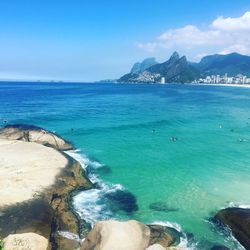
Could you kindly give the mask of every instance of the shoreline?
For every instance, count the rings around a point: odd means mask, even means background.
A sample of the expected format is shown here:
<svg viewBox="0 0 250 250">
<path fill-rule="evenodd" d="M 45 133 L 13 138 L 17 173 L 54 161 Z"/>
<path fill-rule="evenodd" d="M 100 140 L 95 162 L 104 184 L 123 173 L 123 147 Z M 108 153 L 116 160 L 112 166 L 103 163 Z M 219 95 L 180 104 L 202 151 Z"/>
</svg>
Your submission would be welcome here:
<svg viewBox="0 0 250 250">
<path fill-rule="evenodd" d="M 40 151 L 40 149 L 53 152 L 58 154 L 65 158 L 66 162 L 60 169 L 59 173 L 53 174 L 56 178 L 53 184 L 47 182 L 47 187 L 42 188 L 40 193 L 31 198 L 29 197 L 15 203 L 8 204 L 4 207 L 0 202 L 0 239 L 4 238 L 5 242 L 10 235 L 17 237 L 21 235 L 32 233 L 44 237 L 45 241 L 47 240 L 49 245 L 47 249 L 56 250 L 58 249 L 63 250 L 74 249 L 89 250 L 87 241 L 91 241 L 93 245 L 98 246 L 101 242 L 90 235 L 104 236 L 95 228 L 101 226 L 112 238 L 111 244 L 119 244 L 115 240 L 115 235 L 116 227 L 127 237 L 133 239 L 133 242 L 137 242 L 139 236 L 135 237 L 129 236 L 129 230 L 123 232 L 124 227 L 127 227 L 131 221 L 122 222 L 112 221 L 112 218 L 105 222 L 95 221 L 95 225 L 92 229 L 88 221 L 81 217 L 73 203 L 73 199 L 79 192 L 90 190 L 95 188 L 81 161 L 69 154 L 72 151 L 55 149 L 55 146 L 59 146 L 55 138 L 55 144 L 56 145 L 44 146 L 44 140 L 38 140 L 38 142 L 22 141 L 27 138 L 27 134 L 17 140 L 2 139 L 3 135 L 2 130 L 0 130 L 0 148 L 3 141 L 12 147 L 13 154 L 10 154 L 10 160 L 20 160 L 20 156 L 27 160 L 27 156 L 16 149 L 16 145 L 22 145 L 21 149 L 27 151 L 29 156 L 30 150 Z M 146 230 L 151 229 L 147 232 L 148 238 L 141 237 L 148 249 L 155 243 L 163 242 L 156 235 L 164 233 L 169 240 L 165 249 L 193 249 L 192 243 L 190 244 L 189 239 L 183 230 L 170 225 L 162 225 L 159 223 L 155 223 L 148 225 L 140 223 L 141 227 L 145 227 Z M 29 174 L 34 177 L 34 167 L 31 163 Z M 32 157 L 38 162 L 44 161 L 32 153 Z M 223 212 L 220 218 L 218 215 L 215 219 L 227 223 L 223 221 Z M 21 128 L 14 127 L 14 137 L 18 134 L 16 129 L 20 130 Z M 2 166 L 5 161 L 0 156 Z M 38 166 L 40 171 L 44 173 L 44 169 Z M 55 163 L 46 161 L 46 163 L 54 165 Z M 43 173 L 37 174 L 40 178 Z M 83 237 L 88 240 L 82 241 Z M 8 132 L 7 137 L 11 137 Z M 64 149 L 64 144 L 60 146 Z M 12 166 L 8 166 L 9 171 Z M 0 153 L 5 154 L 2 150 Z M 82 155 L 77 152 L 80 157 Z"/>
<path fill-rule="evenodd" d="M 75 249 L 80 246 L 80 241 L 65 238 L 62 232 L 68 232 L 74 235 L 82 236 L 87 234 L 90 229 L 87 223 L 80 219 L 72 204 L 73 196 L 80 191 L 87 190 L 94 187 L 80 163 L 68 155 L 63 150 L 70 145 L 60 137 L 57 142 L 57 136 L 48 131 L 43 136 L 43 140 L 34 141 L 39 130 L 28 131 L 33 133 L 33 142 L 27 141 L 27 128 L 23 134 L 22 127 L 12 127 L 11 130 L 4 128 L 0 130 L 0 146 L 5 150 L 1 150 L 1 165 L 3 166 L 0 170 L 3 174 L 3 182 L 0 183 L 2 192 L 6 193 L 5 198 L 0 205 L 0 238 L 3 239 L 12 234 L 16 234 L 34 233 L 43 236 L 48 243 L 48 249 L 59 250 Z M 46 138 L 50 139 L 51 134 L 53 136 L 55 145 L 51 145 L 52 141 L 50 140 L 50 145 L 40 145 L 46 143 Z M 15 176 L 19 176 L 19 181 L 16 181 Z M 24 134 L 25 138 L 19 136 Z M 5 176 L 9 173 L 10 177 Z"/>
<path fill-rule="evenodd" d="M 237 87 L 246 88 L 250 88 L 250 84 L 216 84 L 200 83 L 184 83 L 184 85 L 200 86 L 216 86 L 231 87 Z"/>
</svg>

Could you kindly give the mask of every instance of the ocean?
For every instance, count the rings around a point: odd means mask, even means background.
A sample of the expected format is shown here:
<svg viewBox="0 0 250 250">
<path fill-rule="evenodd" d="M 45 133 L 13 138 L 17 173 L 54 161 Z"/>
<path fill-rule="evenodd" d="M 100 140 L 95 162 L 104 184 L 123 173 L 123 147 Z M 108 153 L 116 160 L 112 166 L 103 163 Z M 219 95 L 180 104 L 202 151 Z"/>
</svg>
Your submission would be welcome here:
<svg viewBox="0 0 250 250">
<path fill-rule="evenodd" d="M 231 236 L 215 227 L 210 219 L 222 208 L 230 206 L 250 206 L 250 156 L 250 89 L 243 88 L 216 86 L 172 85 L 145 85 L 74 83 L 12 83 L 0 83 L 0 124 L 33 124 L 55 132 L 73 143 L 76 149 L 68 153 L 81 162 L 91 179 L 96 185 L 95 189 L 79 193 L 73 200 L 74 207 L 82 218 L 93 225 L 98 220 L 113 218 L 122 220 L 135 219 L 145 223 L 158 223 L 172 226 L 183 232 L 182 245 L 189 249 L 209 249 L 214 245 L 222 244 L 232 249 L 243 249 Z"/>
</svg>

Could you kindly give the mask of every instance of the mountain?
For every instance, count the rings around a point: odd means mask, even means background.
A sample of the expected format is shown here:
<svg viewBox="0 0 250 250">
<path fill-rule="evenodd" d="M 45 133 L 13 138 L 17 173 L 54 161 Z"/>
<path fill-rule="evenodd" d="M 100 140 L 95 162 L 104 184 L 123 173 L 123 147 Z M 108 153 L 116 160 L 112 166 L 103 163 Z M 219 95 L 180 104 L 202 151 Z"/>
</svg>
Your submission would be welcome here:
<svg viewBox="0 0 250 250">
<path fill-rule="evenodd" d="M 157 63 L 154 58 L 150 58 L 146 59 L 141 63 L 136 63 L 131 70 L 131 72 L 121 77 L 117 82 L 140 83 L 159 83 L 164 76 L 166 82 L 170 83 L 174 82 L 181 83 L 185 83 L 192 82 L 202 76 L 221 75 L 228 74 L 228 76 L 235 76 L 239 74 L 245 75 L 250 78 L 250 56 L 247 56 L 236 53 L 232 53 L 227 55 L 222 55 L 216 54 L 203 57 L 199 63 L 194 63 L 188 62 L 185 56 L 180 57 L 178 53 L 174 52 L 170 58 L 170 59 L 162 63 Z"/>
<path fill-rule="evenodd" d="M 177 52 L 174 52 L 170 59 L 162 63 L 157 63 L 151 66 L 142 68 L 139 70 L 134 70 L 134 68 L 138 67 L 137 65 L 132 68 L 131 72 L 121 77 L 118 81 L 120 82 L 143 83 L 152 82 L 156 82 L 154 83 L 160 82 L 162 77 L 164 77 L 166 82 L 178 82 L 182 83 L 186 82 L 190 82 L 200 76 L 199 70 L 190 64 L 188 62 L 185 56 L 181 57 L 179 55 Z"/>
<path fill-rule="evenodd" d="M 158 64 L 155 60 L 155 58 L 153 57 L 149 58 L 147 58 L 140 63 L 140 62 L 135 63 L 130 72 L 132 74 L 139 73 L 156 64 Z"/>
<path fill-rule="evenodd" d="M 232 54 L 224 55 L 218 55 L 220 54 L 210 55 L 202 58 L 200 62 L 192 64 L 195 68 L 199 70 L 203 75 L 223 75 L 227 73 L 230 76 L 235 76 L 238 74 L 242 74 L 247 76 L 250 77 L 250 57 L 236 53 L 230 53 Z"/>
</svg>

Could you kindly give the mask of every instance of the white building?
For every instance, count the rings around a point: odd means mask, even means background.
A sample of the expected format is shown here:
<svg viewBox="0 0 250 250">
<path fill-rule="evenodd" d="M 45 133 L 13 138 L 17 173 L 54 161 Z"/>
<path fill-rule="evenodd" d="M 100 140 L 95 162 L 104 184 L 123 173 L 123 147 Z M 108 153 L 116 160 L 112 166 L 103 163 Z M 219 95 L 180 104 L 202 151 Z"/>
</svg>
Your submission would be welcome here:
<svg viewBox="0 0 250 250">
<path fill-rule="evenodd" d="M 161 84 L 165 84 L 165 77 L 161 77 Z"/>
</svg>

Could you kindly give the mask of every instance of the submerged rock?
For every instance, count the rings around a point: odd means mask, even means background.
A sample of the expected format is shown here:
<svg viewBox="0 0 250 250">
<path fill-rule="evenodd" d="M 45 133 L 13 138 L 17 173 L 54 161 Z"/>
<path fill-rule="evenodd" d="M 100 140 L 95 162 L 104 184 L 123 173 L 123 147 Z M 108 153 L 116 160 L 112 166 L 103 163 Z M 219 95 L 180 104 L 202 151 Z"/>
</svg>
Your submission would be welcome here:
<svg viewBox="0 0 250 250">
<path fill-rule="evenodd" d="M 118 210 L 124 211 L 128 213 L 131 213 L 138 210 L 138 206 L 137 203 L 136 198 L 133 194 L 128 191 L 124 190 L 114 190 L 116 191 L 111 191 L 105 194 L 104 198 L 105 198 L 107 203 L 112 211 L 120 211 Z"/>
<path fill-rule="evenodd" d="M 33 233 L 27 233 L 23 234 L 12 234 L 5 238 L 4 241 L 4 250 L 47 250 L 49 243 L 48 245 L 48 240 L 44 237 L 40 235 Z"/>
<path fill-rule="evenodd" d="M 228 208 L 221 210 L 217 213 L 215 217 L 216 221 L 220 224 L 222 223 L 224 225 L 228 226 L 231 230 L 234 236 L 246 249 L 250 249 L 250 209 L 236 208 Z"/>
<path fill-rule="evenodd" d="M 167 204 L 163 202 L 154 202 L 156 203 L 151 203 L 149 206 L 150 209 L 153 210 L 163 212 L 173 212 L 178 211 L 178 209 L 173 207 L 171 207 Z"/>
<path fill-rule="evenodd" d="M 111 220 L 109 221 L 97 222 L 94 227 L 87 236 L 83 243 L 81 250 L 90 250 L 88 249 L 97 250 L 111 250 L 109 249 L 117 250 L 126 249 L 132 250 L 155 249 L 159 250 L 164 249 L 173 249 L 167 247 L 173 247 L 180 243 L 180 233 L 174 229 L 158 225 L 145 225 L 139 222 L 133 220 L 125 222 L 120 222 Z"/>
<path fill-rule="evenodd" d="M 42 128 L 30 125 L 8 125 L 1 129 L 0 130 L 0 139 L 16 140 L 20 140 L 38 143 L 47 146 L 63 151 L 65 150 L 69 150 L 73 149 L 73 147 L 70 143 L 66 141 L 61 137 L 52 132 L 44 130 Z"/>
<path fill-rule="evenodd" d="M 231 250 L 225 246 L 221 245 L 216 245 L 212 247 L 211 250 Z"/>
</svg>

